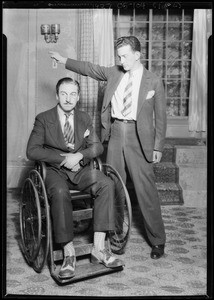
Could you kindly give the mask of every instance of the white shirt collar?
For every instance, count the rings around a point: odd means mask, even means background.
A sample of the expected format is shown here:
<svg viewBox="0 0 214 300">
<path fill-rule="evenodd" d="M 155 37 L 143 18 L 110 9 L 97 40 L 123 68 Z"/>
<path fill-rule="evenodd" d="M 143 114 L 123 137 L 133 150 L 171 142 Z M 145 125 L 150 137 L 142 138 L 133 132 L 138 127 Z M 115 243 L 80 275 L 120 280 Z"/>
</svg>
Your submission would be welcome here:
<svg viewBox="0 0 214 300">
<path fill-rule="evenodd" d="M 132 76 L 135 77 L 139 75 L 139 74 L 143 74 L 143 66 L 141 63 L 138 68 L 132 72 Z"/>
</svg>

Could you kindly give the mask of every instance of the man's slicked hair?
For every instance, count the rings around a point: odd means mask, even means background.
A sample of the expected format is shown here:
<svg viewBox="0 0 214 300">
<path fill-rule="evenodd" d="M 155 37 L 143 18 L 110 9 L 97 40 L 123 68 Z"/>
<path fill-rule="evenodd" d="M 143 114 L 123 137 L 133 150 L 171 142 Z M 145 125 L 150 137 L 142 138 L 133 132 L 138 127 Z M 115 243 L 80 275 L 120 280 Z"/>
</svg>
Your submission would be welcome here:
<svg viewBox="0 0 214 300">
<path fill-rule="evenodd" d="M 71 83 L 77 86 L 78 90 L 78 95 L 80 92 L 80 85 L 78 81 L 73 79 L 74 78 L 67 77 L 65 77 L 61 79 L 57 82 L 56 87 L 56 92 L 57 96 L 59 92 L 59 87 L 64 83 Z"/>
<path fill-rule="evenodd" d="M 121 37 L 117 39 L 116 46 L 117 49 L 123 46 L 130 45 L 131 48 L 133 52 L 137 51 L 141 52 L 141 45 L 139 40 L 134 36 L 123 36 L 125 37 Z"/>
</svg>

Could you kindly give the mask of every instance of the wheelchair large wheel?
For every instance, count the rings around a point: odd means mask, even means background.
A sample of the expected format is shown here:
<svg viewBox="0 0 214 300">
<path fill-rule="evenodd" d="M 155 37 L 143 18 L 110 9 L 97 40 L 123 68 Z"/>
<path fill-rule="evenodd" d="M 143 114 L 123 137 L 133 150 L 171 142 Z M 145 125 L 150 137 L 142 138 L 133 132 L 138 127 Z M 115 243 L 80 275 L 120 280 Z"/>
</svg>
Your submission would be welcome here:
<svg viewBox="0 0 214 300">
<path fill-rule="evenodd" d="M 33 182 L 30 178 L 26 178 L 22 191 L 22 197 L 20 203 L 20 208 L 19 212 L 20 220 L 20 228 L 22 243 L 22 247 L 23 253 L 28 263 L 31 264 L 35 259 L 38 254 L 40 246 L 41 236 L 41 214 L 38 193 L 35 186 Z"/>
<path fill-rule="evenodd" d="M 114 181 L 115 187 L 115 212 L 116 230 L 109 233 L 109 238 L 110 248 L 113 253 L 118 254 L 123 254 L 131 233 L 132 213 L 131 204 L 128 192 L 123 182 L 121 177 L 117 171 L 111 166 L 107 164 L 102 164 L 102 170 L 104 173 L 106 175 Z"/>
<path fill-rule="evenodd" d="M 41 217 L 41 229 L 40 242 L 40 246 L 37 255 L 32 263 L 33 268 L 36 272 L 40 272 L 43 268 L 46 261 L 49 249 L 50 233 L 50 216 L 48 200 L 45 187 L 44 182 L 40 174 L 37 170 L 33 169 L 29 174 L 29 176 L 33 182 L 37 191 L 39 200 Z"/>
</svg>

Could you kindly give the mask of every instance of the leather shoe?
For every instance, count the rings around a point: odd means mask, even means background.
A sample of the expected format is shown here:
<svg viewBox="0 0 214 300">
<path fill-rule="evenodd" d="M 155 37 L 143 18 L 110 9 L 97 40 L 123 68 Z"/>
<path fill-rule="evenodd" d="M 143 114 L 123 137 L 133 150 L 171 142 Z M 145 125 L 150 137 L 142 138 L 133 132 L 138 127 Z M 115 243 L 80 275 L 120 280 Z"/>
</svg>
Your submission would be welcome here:
<svg viewBox="0 0 214 300">
<path fill-rule="evenodd" d="M 164 247 L 165 245 L 164 244 L 160 245 L 152 246 L 151 257 L 153 259 L 158 259 L 164 255 Z"/>
<path fill-rule="evenodd" d="M 59 272 L 59 278 L 63 279 L 67 278 L 71 278 L 75 276 L 75 272 L 76 258 L 75 256 L 66 256 L 64 259 L 63 263 Z"/>
<path fill-rule="evenodd" d="M 106 249 L 97 251 L 93 246 L 91 254 L 91 263 L 96 264 L 103 264 L 105 267 L 110 268 L 115 268 L 120 266 L 124 266 L 125 265 L 123 261 L 114 257 L 110 251 Z"/>
</svg>

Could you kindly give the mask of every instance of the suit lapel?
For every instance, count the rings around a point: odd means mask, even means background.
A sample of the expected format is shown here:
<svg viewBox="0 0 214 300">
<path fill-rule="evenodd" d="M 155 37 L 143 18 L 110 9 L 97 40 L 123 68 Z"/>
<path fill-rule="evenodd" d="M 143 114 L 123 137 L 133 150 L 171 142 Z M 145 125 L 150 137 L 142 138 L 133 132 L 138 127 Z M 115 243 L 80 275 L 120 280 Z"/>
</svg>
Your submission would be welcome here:
<svg viewBox="0 0 214 300">
<path fill-rule="evenodd" d="M 143 77 L 142 75 L 142 77 L 140 87 L 138 99 L 137 118 L 142 108 L 144 102 L 146 98 L 147 93 L 149 85 L 150 78 L 149 73 L 144 67 Z"/>
<path fill-rule="evenodd" d="M 49 133 L 54 141 L 58 148 L 62 148 L 66 151 L 67 149 L 65 142 L 64 137 L 59 119 L 57 108 L 57 107 L 58 106 L 54 107 L 52 111 L 50 111 L 50 116 L 49 116 L 47 125 L 49 129 Z M 62 146 L 63 144 L 63 147 Z"/>
<path fill-rule="evenodd" d="M 79 113 L 78 109 L 75 109 L 74 112 L 74 126 L 75 142 L 74 151 L 80 147 L 81 144 L 82 146 L 83 135 L 84 137 L 84 132 L 85 128 L 83 127 L 83 123 L 79 115 Z"/>
</svg>

